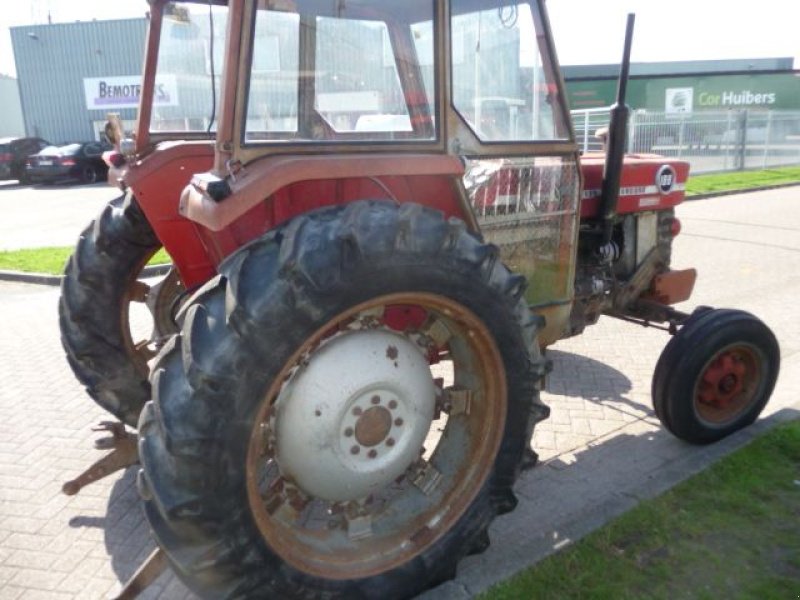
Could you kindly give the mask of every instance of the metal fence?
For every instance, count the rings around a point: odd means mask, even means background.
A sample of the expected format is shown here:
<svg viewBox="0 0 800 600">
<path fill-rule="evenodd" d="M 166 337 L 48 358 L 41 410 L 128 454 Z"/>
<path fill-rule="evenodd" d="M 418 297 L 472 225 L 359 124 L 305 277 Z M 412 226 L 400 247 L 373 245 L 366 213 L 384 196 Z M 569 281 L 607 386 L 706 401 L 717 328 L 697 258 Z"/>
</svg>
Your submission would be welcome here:
<svg viewBox="0 0 800 600">
<path fill-rule="evenodd" d="M 638 110 L 632 112 L 628 128 L 628 153 L 652 153 L 688 160 L 694 173 L 755 169 L 800 164 L 800 111 L 747 110 L 710 111 L 675 114 Z M 602 150 L 602 143 L 595 135 L 597 130 L 608 125 L 609 108 L 572 111 L 572 116 L 577 139 L 584 153 Z"/>
</svg>

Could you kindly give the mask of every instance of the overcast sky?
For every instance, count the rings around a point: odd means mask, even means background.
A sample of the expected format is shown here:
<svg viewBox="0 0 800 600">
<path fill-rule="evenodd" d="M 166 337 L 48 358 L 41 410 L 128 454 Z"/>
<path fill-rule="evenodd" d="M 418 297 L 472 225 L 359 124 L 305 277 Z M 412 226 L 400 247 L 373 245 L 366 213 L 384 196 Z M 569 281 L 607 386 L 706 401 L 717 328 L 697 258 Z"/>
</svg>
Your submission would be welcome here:
<svg viewBox="0 0 800 600">
<path fill-rule="evenodd" d="M 563 64 L 617 63 L 621 57 L 626 12 L 638 13 L 632 60 L 637 62 L 737 58 L 794 57 L 796 68 L 800 68 L 800 4 L 797 0 L 760 0 L 752 4 L 736 3 L 726 0 L 667 0 L 660 2 L 649 0 L 547 0 L 559 58 Z M 0 73 L 14 75 L 15 71 L 8 27 L 36 23 L 46 23 L 49 13 L 54 23 L 81 20 L 140 17 L 148 10 L 146 0 L 6 0 L 0 15 Z"/>
</svg>

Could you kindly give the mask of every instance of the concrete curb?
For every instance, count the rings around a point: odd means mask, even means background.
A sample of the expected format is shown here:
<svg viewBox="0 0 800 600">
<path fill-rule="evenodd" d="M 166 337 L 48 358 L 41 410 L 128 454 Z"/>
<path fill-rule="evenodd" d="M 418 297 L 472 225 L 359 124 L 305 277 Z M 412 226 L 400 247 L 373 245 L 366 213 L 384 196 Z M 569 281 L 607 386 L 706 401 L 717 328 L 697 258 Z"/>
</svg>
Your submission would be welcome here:
<svg viewBox="0 0 800 600">
<path fill-rule="evenodd" d="M 0 281 L 6 281 L 55 286 L 60 286 L 64 276 L 38 273 L 34 273 L 0 270 Z M 172 265 L 153 265 L 144 267 L 141 273 L 141 277 L 154 277 L 164 275 L 172 268 Z"/>
<path fill-rule="evenodd" d="M 730 190 L 714 192 L 711 192 L 689 196 L 684 199 L 687 201 L 691 201 L 718 197 L 771 190 L 800 186 L 800 182 L 790 182 L 792 183 L 787 183 L 767 185 L 754 188 L 749 188 L 745 190 Z"/>
</svg>

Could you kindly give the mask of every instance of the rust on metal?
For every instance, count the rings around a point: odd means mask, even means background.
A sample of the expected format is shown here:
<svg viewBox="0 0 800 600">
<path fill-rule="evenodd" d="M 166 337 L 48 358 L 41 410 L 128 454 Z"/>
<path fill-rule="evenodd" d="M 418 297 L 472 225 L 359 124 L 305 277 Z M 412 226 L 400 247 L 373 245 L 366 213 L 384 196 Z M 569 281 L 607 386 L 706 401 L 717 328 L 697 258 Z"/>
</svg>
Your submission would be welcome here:
<svg viewBox="0 0 800 600">
<path fill-rule="evenodd" d="M 697 270 L 692 268 L 690 269 L 669 271 L 655 276 L 652 282 L 650 289 L 643 297 L 666 305 L 675 304 L 689 299 L 692 293 L 697 276 Z"/>
<path fill-rule="evenodd" d="M 749 408 L 757 398 L 758 385 L 763 375 L 760 362 L 754 350 L 749 345 L 739 344 L 724 349 L 714 356 L 705 367 L 695 385 L 695 406 L 698 413 L 704 420 L 718 424 L 723 424 L 730 421 Z"/>
<path fill-rule="evenodd" d="M 107 449 L 111 451 L 74 479 L 65 483 L 62 487 L 63 493 L 70 496 L 77 494 L 82 488 L 111 474 L 139 462 L 137 442 L 137 436 L 126 431 L 123 423 L 117 422 L 103 422 L 93 431 L 105 431 L 110 432 L 111 436 L 99 439 L 95 443 L 96 449 Z"/>
<path fill-rule="evenodd" d="M 157 548 L 148 557 L 145 561 L 123 587 L 119 594 L 113 600 L 132 600 L 135 598 L 157 579 L 159 575 L 165 571 L 168 565 L 166 555 L 161 548 Z"/>
<path fill-rule="evenodd" d="M 469 415 L 473 398 L 473 392 L 468 389 L 464 389 L 453 386 L 444 389 L 444 393 L 443 410 L 451 416 L 455 416 L 461 414 Z"/>
<path fill-rule="evenodd" d="M 392 415 L 390 411 L 381 406 L 374 406 L 363 413 L 356 423 L 355 430 L 355 435 L 356 439 L 362 446 L 371 447 L 378 445 L 386 438 L 392 426 Z"/>
</svg>

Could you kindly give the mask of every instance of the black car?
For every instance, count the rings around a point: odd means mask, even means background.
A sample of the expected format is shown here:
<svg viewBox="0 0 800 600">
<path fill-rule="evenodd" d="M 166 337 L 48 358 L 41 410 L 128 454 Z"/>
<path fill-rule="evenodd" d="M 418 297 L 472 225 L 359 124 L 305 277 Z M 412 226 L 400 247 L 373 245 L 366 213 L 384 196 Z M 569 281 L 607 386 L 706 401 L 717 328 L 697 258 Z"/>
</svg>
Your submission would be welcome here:
<svg viewBox="0 0 800 600">
<path fill-rule="evenodd" d="M 27 178 L 32 182 L 53 182 L 66 179 L 77 179 L 84 183 L 93 183 L 106 179 L 108 168 L 102 158 L 103 151 L 112 150 L 112 146 L 104 142 L 83 142 L 70 144 L 58 147 L 54 146 L 46 147 L 36 154 L 28 158 L 26 170 Z"/>
<path fill-rule="evenodd" d="M 23 183 L 27 183 L 26 174 L 26 161 L 27 157 L 40 151 L 44 148 L 50 145 L 47 141 L 37 137 L 8 137 L 4 138 L 0 138 L 0 180 L 16 179 Z"/>
</svg>

